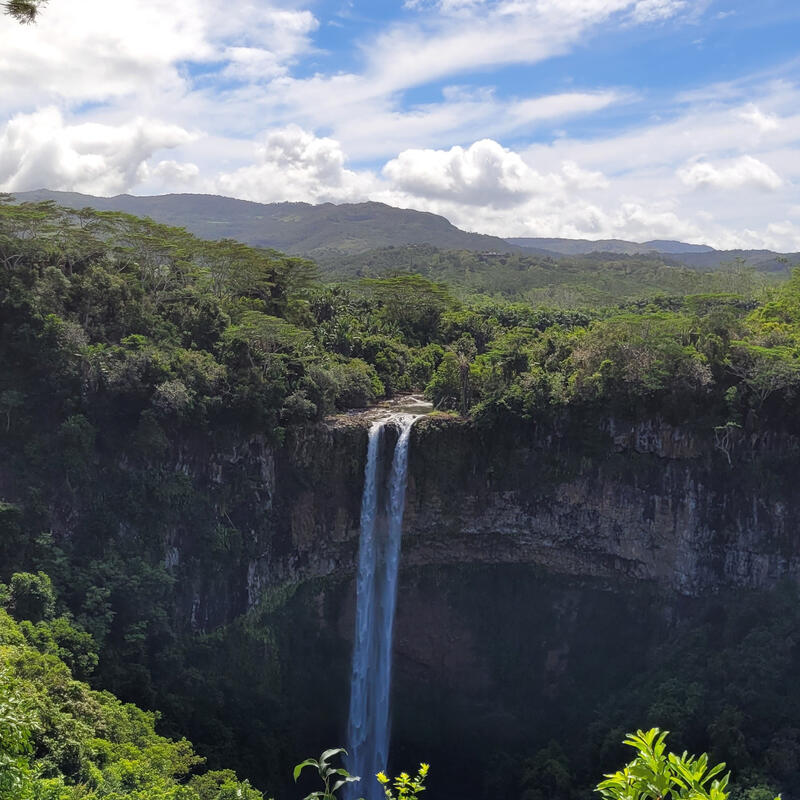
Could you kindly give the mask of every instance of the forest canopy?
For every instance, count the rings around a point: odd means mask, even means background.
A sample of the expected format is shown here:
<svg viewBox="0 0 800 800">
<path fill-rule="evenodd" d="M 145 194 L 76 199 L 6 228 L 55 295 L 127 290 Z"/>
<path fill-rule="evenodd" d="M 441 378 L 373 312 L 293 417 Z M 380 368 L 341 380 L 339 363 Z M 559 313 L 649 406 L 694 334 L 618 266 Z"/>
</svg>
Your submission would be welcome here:
<svg viewBox="0 0 800 800">
<path fill-rule="evenodd" d="M 380 398 L 414 390 L 425 392 L 440 410 L 455 409 L 489 420 L 505 414 L 524 419 L 570 407 L 603 407 L 629 412 L 685 413 L 700 406 L 714 425 L 789 417 L 800 385 L 800 289 L 797 275 L 779 287 L 741 283 L 739 292 L 644 295 L 632 301 L 627 285 L 617 301 L 595 307 L 555 307 L 465 293 L 418 274 L 400 273 L 343 285 L 324 285 L 313 262 L 229 241 L 201 241 L 184 231 L 115 212 L 73 211 L 49 203 L 19 204 L 0 203 L 0 249 L 4 375 L 0 389 L 0 407 L 7 429 L 17 420 L 20 432 L 39 401 L 66 418 L 81 413 L 94 425 L 104 415 L 130 427 L 142 419 L 203 427 L 234 423 L 281 438 L 285 426 L 315 420 L 338 409 L 370 405 Z"/>
<path fill-rule="evenodd" d="M 226 481 L 202 486 L 185 469 L 187 453 L 246 441 L 274 449 L 324 417 L 409 391 L 423 391 L 440 411 L 486 431 L 502 425 L 518 431 L 555 419 L 661 418 L 694 426 L 715 444 L 710 456 L 722 471 L 734 464 L 754 431 L 796 431 L 800 365 L 800 273 L 774 287 L 735 271 L 713 276 L 715 291 L 654 291 L 650 279 L 609 284 L 602 304 L 547 304 L 469 290 L 438 275 L 402 272 L 330 284 L 311 261 L 230 241 L 203 241 L 180 229 L 118 213 L 63 209 L 50 203 L 15 204 L 7 195 L 0 204 L 0 462 L 14 464 L 0 497 L 0 558 L 8 611 L 27 614 L 28 623 L 5 620 L 8 641 L 28 660 L 59 658 L 58 687 L 74 687 L 64 671 L 90 679 L 145 708 L 163 708 L 167 734 L 189 733 L 214 767 L 252 768 L 264 787 L 295 757 L 288 732 L 295 713 L 282 699 L 282 681 L 302 679 L 303 654 L 287 676 L 277 661 L 289 646 L 270 617 L 214 629 L 215 619 L 198 620 L 191 636 L 177 622 L 176 586 L 182 573 L 200 576 L 233 608 L 243 600 L 226 596 L 225 577 L 261 555 L 263 508 L 241 503 L 252 477 L 232 458 Z M 588 740 L 569 753 L 547 746 L 509 769 L 504 791 L 523 785 L 530 799 L 551 783 L 566 798 L 576 797 L 596 775 L 588 767 L 632 717 L 646 715 L 648 724 L 666 724 L 699 749 L 706 746 L 708 731 L 748 769 L 748 786 L 792 781 L 798 774 L 797 694 L 763 693 L 757 721 L 744 718 L 752 699 L 736 693 L 752 679 L 772 687 L 796 672 L 796 602 L 776 615 L 767 610 L 754 622 L 744 611 L 712 660 L 702 629 L 676 642 L 638 684 L 603 708 Z M 185 744 L 152 739 L 152 721 L 130 711 L 159 768 L 142 756 L 132 772 L 167 787 L 184 780 L 195 757 Z M 114 742 L 99 755 L 81 738 L 47 780 L 94 780 L 93 765 L 116 775 L 122 757 Z M 21 772 L 37 772 L 28 748 L 37 727 L 23 715 L 24 736 L 11 732 Z M 11 579 L 14 572 L 48 572 L 64 603 L 52 602 L 44 578 Z M 228 645 L 242 654 L 235 685 L 224 662 Z M 186 544 L 176 565 L 166 542 L 177 530 Z M 81 720 L 74 723 L 90 739 L 110 739 Z M 716 670 L 682 672 L 693 663 L 717 664 Z M 257 701 L 264 706 L 264 719 L 248 713 Z M 118 708 L 109 699 L 103 712 L 116 719 Z M 736 674 L 730 684 L 715 680 L 727 670 Z M 750 644 L 765 641 L 761 660 Z M 750 632 L 747 645 L 739 643 L 742 626 Z M 3 700 L 16 709 L 18 693 Z"/>
<path fill-rule="evenodd" d="M 262 794 L 228 770 L 203 772 L 199 768 L 203 762 L 187 740 L 172 741 L 155 733 L 158 715 L 121 702 L 108 692 L 95 691 L 75 676 L 91 673 L 98 660 L 92 638 L 67 615 L 56 615 L 57 601 L 47 574 L 15 573 L 7 586 L 0 584 L 0 626 L 0 795 L 6 800 L 66 800 L 74 798 L 132 800 L 262 800 Z"/>
</svg>

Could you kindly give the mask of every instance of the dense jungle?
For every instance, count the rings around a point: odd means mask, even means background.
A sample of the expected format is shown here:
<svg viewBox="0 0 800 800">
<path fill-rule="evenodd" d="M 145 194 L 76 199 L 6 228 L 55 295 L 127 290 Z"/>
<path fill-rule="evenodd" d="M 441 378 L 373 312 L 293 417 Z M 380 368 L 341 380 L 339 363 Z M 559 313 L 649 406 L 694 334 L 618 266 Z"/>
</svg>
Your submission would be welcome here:
<svg viewBox="0 0 800 800">
<path fill-rule="evenodd" d="M 736 800 L 791 797 L 800 774 L 800 664 L 796 474 L 800 441 L 800 273 L 764 276 L 737 263 L 712 272 L 653 265 L 639 255 L 568 261 L 558 287 L 522 299 L 510 278 L 493 291 L 473 277 L 488 274 L 499 257 L 422 251 L 412 273 L 402 262 L 373 277 L 336 279 L 306 259 L 224 240 L 211 241 L 126 213 L 63 209 L 49 202 L 17 204 L 7 195 L 0 201 L 0 581 L 1 744 L 18 773 L 4 795 L 46 797 L 225 799 L 290 795 L 291 766 L 307 755 L 342 743 L 353 620 L 352 588 L 368 414 L 357 411 L 409 393 L 424 394 L 436 409 L 414 427 L 397 627 L 393 765 L 431 761 L 430 797 L 578 798 L 624 760 L 623 733 L 654 725 L 671 731 L 671 744 L 730 763 Z M 537 270 L 557 269 L 543 256 Z M 504 255 L 512 274 L 520 259 Z"/>
</svg>

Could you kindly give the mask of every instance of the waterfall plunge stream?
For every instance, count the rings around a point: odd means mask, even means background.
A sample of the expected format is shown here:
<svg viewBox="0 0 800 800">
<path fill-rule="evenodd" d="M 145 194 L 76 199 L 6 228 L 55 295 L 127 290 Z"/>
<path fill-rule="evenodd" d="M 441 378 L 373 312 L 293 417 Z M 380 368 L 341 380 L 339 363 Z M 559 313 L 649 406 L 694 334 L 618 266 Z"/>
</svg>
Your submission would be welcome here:
<svg viewBox="0 0 800 800">
<path fill-rule="evenodd" d="M 375 422 L 370 427 L 362 504 L 357 584 L 356 617 L 348 728 L 348 771 L 362 778 L 359 783 L 349 784 L 348 800 L 363 797 L 370 800 L 383 800 L 383 790 L 373 776 L 387 767 L 390 720 L 391 653 L 402 527 L 407 477 L 408 452 L 411 429 L 419 415 L 399 414 Z M 394 448 L 388 486 L 383 487 L 382 452 L 385 447 L 384 430 L 391 425 L 399 427 L 399 435 Z"/>
</svg>

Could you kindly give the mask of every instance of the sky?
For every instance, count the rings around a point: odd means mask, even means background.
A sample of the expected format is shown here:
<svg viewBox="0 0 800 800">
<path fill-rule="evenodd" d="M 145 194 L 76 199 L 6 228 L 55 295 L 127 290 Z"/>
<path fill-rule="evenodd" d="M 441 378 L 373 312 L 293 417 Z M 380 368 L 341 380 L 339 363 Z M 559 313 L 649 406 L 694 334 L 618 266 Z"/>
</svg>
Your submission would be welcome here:
<svg viewBox="0 0 800 800">
<path fill-rule="evenodd" d="M 223 0 L 50 0 L 34 26 L 23 26 L 0 14 L 0 192 L 45 188 L 101 195 L 206 192 L 257 201 L 354 202 L 370 200 L 442 214 L 463 229 L 504 236 L 683 240 L 716 246 L 800 251 L 800 3 L 793 0 Z"/>
</svg>

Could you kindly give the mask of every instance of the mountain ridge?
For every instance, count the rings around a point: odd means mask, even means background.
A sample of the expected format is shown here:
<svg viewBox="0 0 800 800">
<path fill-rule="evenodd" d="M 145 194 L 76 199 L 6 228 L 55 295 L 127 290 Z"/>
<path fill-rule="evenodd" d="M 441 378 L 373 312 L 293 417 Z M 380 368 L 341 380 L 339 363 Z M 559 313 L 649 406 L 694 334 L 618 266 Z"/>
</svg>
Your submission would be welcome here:
<svg viewBox="0 0 800 800">
<path fill-rule="evenodd" d="M 77 208 L 89 206 L 99 210 L 119 211 L 149 217 L 156 221 L 185 228 L 195 235 L 208 239 L 233 238 L 251 245 L 272 248 L 292 254 L 314 256 L 325 251 L 360 252 L 382 246 L 428 243 L 450 249 L 508 252 L 520 252 L 520 248 L 498 237 L 463 231 L 439 215 L 408 209 L 401 209 L 372 201 L 355 204 L 319 204 L 285 202 L 269 204 L 205 194 L 177 194 L 146 196 L 123 195 L 101 198 L 77 193 L 37 190 L 15 193 L 17 200 L 24 202 L 51 200 L 68 207 Z"/>
<path fill-rule="evenodd" d="M 619 239 L 596 240 L 537 237 L 500 237 L 462 230 L 441 215 L 410 209 L 403 209 L 373 201 L 347 204 L 291 202 L 287 201 L 267 204 L 216 195 L 191 193 L 142 196 L 123 194 L 110 197 L 99 197 L 86 194 L 39 189 L 12 195 L 20 202 L 52 201 L 71 208 L 91 207 L 100 210 L 119 211 L 148 217 L 162 223 L 185 228 L 203 239 L 232 238 L 254 246 L 270 248 L 323 261 L 341 255 L 358 254 L 381 248 L 415 245 L 431 245 L 441 250 L 463 250 L 491 254 L 524 254 L 555 258 L 603 253 L 615 255 L 657 255 L 669 266 L 685 266 L 701 270 L 710 270 L 737 263 L 762 271 L 777 272 L 788 270 L 786 258 L 800 259 L 800 253 L 787 254 L 766 250 L 717 250 L 708 245 L 670 240 L 652 240 L 640 243 Z"/>
<path fill-rule="evenodd" d="M 634 255 L 656 252 L 663 254 L 681 254 L 691 252 L 711 252 L 716 249 L 704 244 L 693 244 L 672 240 L 652 240 L 640 243 L 621 239 L 602 239 L 598 240 L 536 237 L 507 237 L 506 241 L 526 249 L 542 250 L 567 255 L 580 255 L 596 252 L 601 252 Z"/>
</svg>

